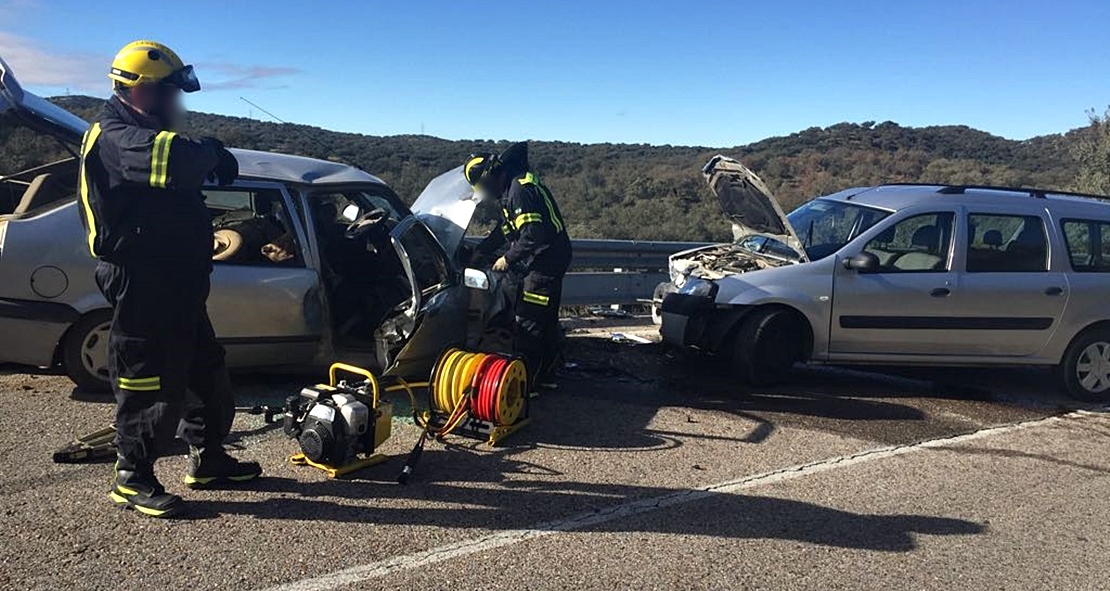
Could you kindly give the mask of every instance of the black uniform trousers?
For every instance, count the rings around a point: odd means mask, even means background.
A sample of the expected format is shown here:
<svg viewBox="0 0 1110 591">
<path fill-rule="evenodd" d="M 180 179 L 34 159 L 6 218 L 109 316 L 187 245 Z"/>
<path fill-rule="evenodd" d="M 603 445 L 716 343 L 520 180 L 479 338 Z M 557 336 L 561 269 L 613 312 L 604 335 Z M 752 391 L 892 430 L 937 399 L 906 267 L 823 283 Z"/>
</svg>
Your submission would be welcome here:
<svg viewBox="0 0 1110 591">
<path fill-rule="evenodd" d="M 549 377 L 554 370 L 559 357 L 561 341 L 558 319 L 564 273 L 552 274 L 535 271 L 530 271 L 525 275 L 518 298 L 516 310 L 517 330 L 516 340 L 519 352 L 525 357 L 531 381 L 535 384 L 536 380 Z"/>
<path fill-rule="evenodd" d="M 234 413 L 234 398 L 224 359 L 224 350 L 217 340 L 205 307 L 209 291 L 209 269 L 202 266 L 192 271 L 185 271 L 181 265 L 163 263 L 116 264 L 100 261 L 96 271 L 97 284 L 114 310 L 109 339 L 108 363 L 117 405 L 116 423 L 118 452 L 124 461 L 139 469 L 148 468 L 160 456 L 167 452 L 175 434 L 193 447 L 219 447 L 230 431 Z M 188 390 L 196 400 L 187 399 Z"/>
</svg>

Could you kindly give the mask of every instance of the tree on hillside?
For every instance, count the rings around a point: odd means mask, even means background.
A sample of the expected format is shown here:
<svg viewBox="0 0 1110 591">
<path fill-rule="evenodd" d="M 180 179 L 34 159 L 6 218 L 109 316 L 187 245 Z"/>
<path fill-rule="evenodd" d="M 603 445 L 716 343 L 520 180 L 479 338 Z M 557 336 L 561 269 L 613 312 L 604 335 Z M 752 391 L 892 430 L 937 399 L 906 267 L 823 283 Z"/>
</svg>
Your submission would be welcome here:
<svg viewBox="0 0 1110 591">
<path fill-rule="evenodd" d="M 1076 180 L 1076 189 L 1083 192 L 1110 195 L 1110 107 L 1101 117 L 1094 110 L 1088 111 L 1090 122 L 1087 132 L 1074 146 L 1074 154 L 1079 165 L 1078 174 Z"/>
</svg>

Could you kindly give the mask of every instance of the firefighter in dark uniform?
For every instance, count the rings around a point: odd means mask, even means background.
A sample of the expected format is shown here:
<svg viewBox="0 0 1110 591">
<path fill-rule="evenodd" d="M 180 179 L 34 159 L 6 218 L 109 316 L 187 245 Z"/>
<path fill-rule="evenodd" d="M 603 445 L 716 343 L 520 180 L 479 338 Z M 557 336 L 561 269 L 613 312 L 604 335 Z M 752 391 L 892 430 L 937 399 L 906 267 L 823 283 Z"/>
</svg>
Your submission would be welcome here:
<svg viewBox="0 0 1110 591">
<path fill-rule="evenodd" d="M 118 456 L 110 498 L 119 506 L 157 517 L 174 517 L 185 509 L 181 498 L 167 492 L 154 475 L 154 461 L 165 452 L 175 433 L 190 445 L 190 465 L 184 481 L 191 488 L 245 481 L 261 475 L 259 464 L 237 462 L 222 448 L 234 415 L 234 403 L 222 348 L 217 342 L 206 310 L 213 245 L 212 222 L 200 189 L 207 178 L 228 185 L 239 175 L 235 157 L 215 139 L 192 140 L 173 131 L 183 113 L 180 93 L 200 90 L 195 73 L 171 49 L 152 41 L 138 41 L 125 46 L 114 58 L 109 74 L 114 83 L 114 94 L 87 133 L 81 146 L 80 209 L 91 254 L 99 260 L 95 275 L 99 288 L 113 308 L 108 361 L 115 398 Z M 187 405 L 186 390 L 191 391 L 200 404 Z"/>
<path fill-rule="evenodd" d="M 488 154 L 471 156 L 463 168 L 466 179 L 480 195 L 500 198 L 503 216 L 500 229 L 496 229 L 478 246 L 478 253 L 487 255 L 509 247 L 493 265 L 494 271 L 511 272 L 522 277 L 516 306 L 517 346 L 526 359 L 534 387 L 555 388 L 555 371 L 559 354 L 560 338 L 558 320 L 563 278 L 569 266 L 572 254 L 571 244 L 565 223 L 551 192 L 530 169 L 526 142 L 511 145 L 502 155 Z"/>
</svg>

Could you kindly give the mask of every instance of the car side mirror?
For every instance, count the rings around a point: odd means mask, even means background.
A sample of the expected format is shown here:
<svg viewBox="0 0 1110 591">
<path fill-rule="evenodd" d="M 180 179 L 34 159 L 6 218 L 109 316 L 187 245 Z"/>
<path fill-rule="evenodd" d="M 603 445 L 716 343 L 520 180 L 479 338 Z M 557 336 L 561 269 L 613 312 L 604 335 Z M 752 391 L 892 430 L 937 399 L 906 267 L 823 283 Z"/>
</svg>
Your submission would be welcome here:
<svg viewBox="0 0 1110 591">
<path fill-rule="evenodd" d="M 490 288 L 490 280 L 488 274 L 482 270 L 470 268 L 465 268 L 463 275 L 463 282 L 466 287 L 477 290 L 488 291 Z"/>
<path fill-rule="evenodd" d="M 852 257 L 844 259 L 843 264 L 846 270 L 854 270 L 861 274 L 874 273 L 878 271 L 880 267 L 880 262 L 877 256 L 872 253 L 864 251 Z"/>
</svg>

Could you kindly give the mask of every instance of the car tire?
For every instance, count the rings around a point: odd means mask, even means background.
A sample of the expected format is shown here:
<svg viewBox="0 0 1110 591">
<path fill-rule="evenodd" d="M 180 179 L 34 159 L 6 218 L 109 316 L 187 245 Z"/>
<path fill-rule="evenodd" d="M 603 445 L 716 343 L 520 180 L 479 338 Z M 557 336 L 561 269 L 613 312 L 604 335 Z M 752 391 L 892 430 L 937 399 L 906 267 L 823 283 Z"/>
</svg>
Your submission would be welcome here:
<svg viewBox="0 0 1110 591">
<path fill-rule="evenodd" d="M 1092 402 L 1110 402 L 1110 337 L 1110 328 L 1095 328 L 1086 331 L 1077 336 L 1068 348 L 1058 369 L 1065 392 L 1071 397 L 1080 400 Z"/>
<path fill-rule="evenodd" d="M 752 386 L 772 386 L 783 382 L 788 376 L 794 363 L 802 357 L 802 328 L 795 313 L 781 308 L 756 309 L 743 319 L 736 333 L 732 360 L 740 377 Z"/>
<path fill-rule="evenodd" d="M 111 310 L 98 310 L 84 316 L 70 328 L 63 340 L 62 353 L 63 370 L 82 392 L 99 393 L 112 391 L 107 367 L 107 343 L 112 314 Z"/>
<path fill-rule="evenodd" d="M 666 283 L 661 283 L 655 287 L 655 291 L 652 295 L 652 323 L 661 328 L 663 324 L 663 299 L 667 297 Z"/>
</svg>

